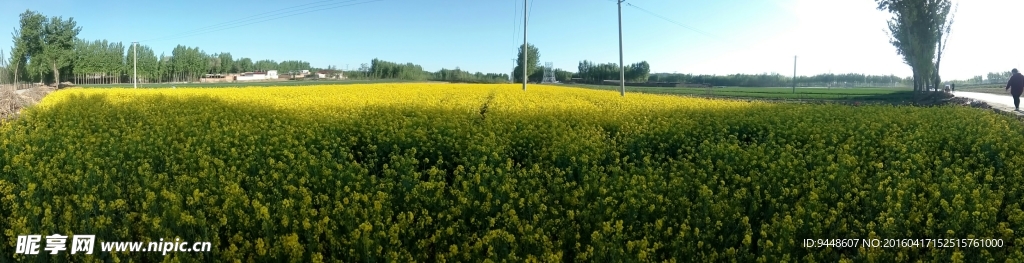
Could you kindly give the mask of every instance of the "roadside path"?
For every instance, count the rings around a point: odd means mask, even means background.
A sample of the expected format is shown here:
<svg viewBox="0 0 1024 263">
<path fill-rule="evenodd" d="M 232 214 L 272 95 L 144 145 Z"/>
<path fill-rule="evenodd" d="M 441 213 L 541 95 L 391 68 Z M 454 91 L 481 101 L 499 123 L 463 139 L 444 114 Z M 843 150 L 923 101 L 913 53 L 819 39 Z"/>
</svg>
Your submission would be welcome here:
<svg viewBox="0 0 1024 263">
<path fill-rule="evenodd" d="M 1012 112 L 1018 115 L 1024 115 L 1024 112 L 1014 112 L 1013 98 L 1008 93 L 1003 95 L 987 93 L 971 92 L 958 91 L 953 93 L 955 97 L 962 97 L 985 102 L 989 105 L 996 109 L 1007 112 Z M 1020 103 L 1024 105 L 1024 102 Z"/>
</svg>

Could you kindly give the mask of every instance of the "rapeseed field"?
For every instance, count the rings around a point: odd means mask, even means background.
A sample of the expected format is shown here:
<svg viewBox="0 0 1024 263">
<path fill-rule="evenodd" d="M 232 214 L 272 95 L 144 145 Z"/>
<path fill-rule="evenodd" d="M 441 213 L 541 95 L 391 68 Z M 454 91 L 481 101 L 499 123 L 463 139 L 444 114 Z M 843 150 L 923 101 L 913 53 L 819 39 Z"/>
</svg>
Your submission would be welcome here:
<svg viewBox="0 0 1024 263">
<path fill-rule="evenodd" d="M 719 100 L 640 94 L 535 85 L 524 91 L 517 85 L 431 84 L 372 84 L 358 85 L 200 89 L 70 89 L 57 91 L 0 128 L 0 260 L 97 262 L 101 261 L 360 262 L 521 262 L 793 262 L 1023 261 L 1024 223 L 1024 124 L 1012 118 L 965 107 L 931 107 L 808 105 Z M 95 234 L 98 241 L 152 241 L 162 238 L 212 242 L 213 250 L 207 253 L 119 253 L 14 255 L 17 235 Z M 846 239 L 895 241 L 896 247 L 851 246 Z M 844 239 L 826 247 L 827 239 Z"/>
</svg>

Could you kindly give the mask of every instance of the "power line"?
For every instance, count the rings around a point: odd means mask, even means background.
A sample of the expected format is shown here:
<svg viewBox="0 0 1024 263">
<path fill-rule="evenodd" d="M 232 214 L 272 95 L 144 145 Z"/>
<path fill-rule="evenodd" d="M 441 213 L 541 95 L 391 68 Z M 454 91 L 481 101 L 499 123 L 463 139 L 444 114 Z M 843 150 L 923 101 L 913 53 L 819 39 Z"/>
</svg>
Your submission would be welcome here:
<svg viewBox="0 0 1024 263">
<path fill-rule="evenodd" d="M 305 14 L 315 12 L 363 4 L 382 1 L 385 0 L 370 0 L 372 1 L 367 1 L 348 4 L 318 9 L 282 16 L 274 17 L 257 21 L 234 26 L 201 31 L 202 32 L 191 33 L 179 36 L 173 37 L 167 37 L 157 38 L 138 42 L 156 42 L 177 39 L 199 35 L 221 31 L 269 21 Z M 316 7 L 304 8 L 304 10 L 321 6 L 314 6 Z M 285 13 L 293 12 L 301 10 L 293 10 Z M 347 3 L 354 2 L 354 0 L 342 3 Z M 335 3 L 328 5 L 342 4 L 340 3 Z"/>
<path fill-rule="evenodd" d="M 519 28 L 518 19 L 519 15 L 518 0 L 513 0 L 513 5 L 514 15 L 512 20 L 513 22 L 513 28 L 514 28 L 511 40 L 511 42 L 515 48 L 516 47 L 519 46 L 515 43 L 516 41 L 516 37 L 518 34 Z M 513 51 L 513 56 L 516 56 L 516 52 L 514 48 Z"/>
<path fill-rule="evenodd" d="M 522 54 L 523 58 L 523 64 L 522 68 L 523 74 L 523 80 L 522 85 L 523 91 L 527 91 L 528 76 L 527 71 L 528 65 L 528 53 L 529 53 L 527 37 L 528 29 L 528 16 L 529 12 L 526 6 L 528 2 L 524 0 L 524 20 L 523 31 L 524 31 L 523 35 L 524 37 Z"/>
<path fill-rule="evenodd" d="M 159 39 L 187 34 L 201 31 L 228 25 L 240 23 L 254 20 L 258 17 L 263 15 L 275 13 L 287 10 L 320 3 L 338 1 L 336 0 L 324 0 L 326 1 L 321 1 L 309 3 L 291 7 L 270 11 L 233 20 L 191 30 L 185 31 L 159 38 L 154 39 Z M 299 10 L 292 10 L 294 11 L 283 12 L 286 13 L 296 11 L 301 11 Z M 352 2 L 356 0 L 348 0 L 347 2 Z M 307 7 L 302 10 L 308 9 Z M 273 14 L 276 15 L 281 15 L 279 14 Z"/>
<path fill-rule="evenodd" d="M 618 12 L 618 18 L 619 48 L 620 62 L 619 60 L 620 74 L 619 82 L 620 84 L 620 95 L 623 96 L 625 95 L 624 82 L 625 84 L 624 71 L 623 51 L 622 30 L 622 23 L 621 8 L 621 4 L 626 0 L 617 0 Z"/>
<path fill-rule="evenodd" d="M 527 12 L 527 17 L 532 14 L 532 9 L 534 5 L 534 1 L 532 0 L 530 0 L 529 9 L 528 14 Z"/>
<path fill-rule="evenodd" d="M 668 18 L 652 12 L 638 6 L 634 5 L 630 3 L 625 3 L 628 5 L 642 11 L 677 25 L 691 30 L 709 37 L 718 39 L 719 40 L 723 40 L 722 38 L 717 36 L 689 26 L 678 22 Z"/>
</svg>

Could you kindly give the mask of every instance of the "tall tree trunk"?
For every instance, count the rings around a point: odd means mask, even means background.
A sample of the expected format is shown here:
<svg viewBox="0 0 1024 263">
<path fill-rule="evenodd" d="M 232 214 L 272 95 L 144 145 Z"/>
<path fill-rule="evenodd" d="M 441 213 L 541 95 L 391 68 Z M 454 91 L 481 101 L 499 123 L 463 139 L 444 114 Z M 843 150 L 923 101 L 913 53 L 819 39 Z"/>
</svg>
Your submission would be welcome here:
<svg viewBox="0 0 1024 263">
<path fill-rule="evenodd" d="M 933 79 L 937 86 L 941 81 L 939 73 L 939 69 L 941 60 L 942 50 L 942 41 L 940 40 L 938 43 L 936 60 L 935 64 L 933 77 Z M 941 39 L 941 35 L 941 33 L 939 38 Z"/>
<path fill-rule="evenodd" d="M 918 73 L 918 72 L 915 71 L 914 75 L 914 79 L 915 91 L 920 92 L 924 91 L 923 90 L 923 87 L 922 82 Z"/>
<path fill-rule="evenodd" d="M 13 76 L 15 87 L 17 87 L 18 82 L 19 68 L 19 64 L 21 63 L 16 63 L 15 67 L 14 76 Z"/>
<path fill-rule="evenodd" d="M 59 89 L 60 87 L 60 75 L 59 77 L 60 72 L 55 62 L 55 61 L 51 63 L 54 73 L 54 77 L 56 88 Z"/>
</svg>

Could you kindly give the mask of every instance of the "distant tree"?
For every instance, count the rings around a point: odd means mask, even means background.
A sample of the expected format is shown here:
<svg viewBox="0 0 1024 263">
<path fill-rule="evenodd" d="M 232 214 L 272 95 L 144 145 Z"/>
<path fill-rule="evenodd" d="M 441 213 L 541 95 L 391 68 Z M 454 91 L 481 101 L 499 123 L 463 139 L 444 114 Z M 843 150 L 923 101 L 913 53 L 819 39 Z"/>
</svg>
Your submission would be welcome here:
<svg viewBox="0 0 1024 263">
<path fill-rule="evenodd" d="M 538 83 L 543 81 L 544 70 L 545 71 L 546 70 L 544 66 L 539 66 L 531 72 L 529 76 L 529 81 L 531 82 Z M 521 76 L 521 71 L 520 74 Z"/>
<path fill-rule="evenodd" d="M 249 58 L 242 58 L 238 60 L 237 59 L 236 63 L 238 70 L 238 72 L 249 72 L 253 71 L 253 63 L 251 59 Z"/>
<path fill-rule="evenodd" d="M 206 74 L 210 74 L 222 73 L 221 66 L 220 58 L 219 54 L 210 54 L 207 59 L 208 66 L 207 67 Z"/>
<path fill-rule="evenodd" d="M 426 80 L 430 75 L 430 73 L 423 71 L 421 66 L 410 63 L 402 64 L 381 60 L 375 58 L 371 61 L 369 70 L 372 77 L 379 79 L 392 79 L 415 80 Z"/>
<path fill-rule="evenodd" d="M 34 57 L 41 57 L 43 49 L 43 38 L 47 18 L 41 14 L 30 10 L 27 10 L 20 15 L 19 28 L 14 30 L 12 34 L 14 45 L 12 50 L 9 64 L 13 69 L 13 77 L 16 83 L 19 78 L 27 77 L 26 70 L 28 61 Z"/>
<path fill-rule="evenodd" d="M 528 53 L 527 61 L 528 63 L 526 67 L 528 74 L 528 76 L 532 77 L 540 66 L 540 56 L 539 49 L 531 44 L 527 44 L 527 55 Z M 523 47 L 520 45 L 516 61 L 516 65 L 513 72 L 513 78 L 519 81 L 512 81 L 515 83 L 522 83 L 523 75 Z"/>
<path fill-rule="evenodd" d="M 897 49 L 897 53 L 903 56 L 906 64 L 910 65 L 914 74 L 914 86 L 916 91 L 921 91 L 933 81 L 939 78 L 935 77 L 935 62 L 931 60 L 936 57 L 937 47 L 941 40 L 942 30 L 947 23 L 946 19 L 951 5 L 950 0 L 876 0 L 878 10 L 886 11 L 892 14 L 893 18 L 888 21 L 888 27 L 891 38 L 890 43 Z"/>
<path fill-rule="evenodd" d="M 950 33 L 952 24 L 954 20 L 956 7 L 954 7 L 953 14 L 949 14 L 950 10 L 948 6 L 943 10 L 938 11 L 941 12 L 946 12 L 938 14 L 938 17 L 945 19 L 938 30 L 938 34 L 937 51 L 935 63 L 934 83 L 942 83 L 941 78 L 939 75 L 939 71 L 942 54 L 946 46 Z"/>
<path fill-rule="evenodd" d="M 647 82 L 650 72 L 650 66 L 646 61 L 642 61 L 637 63 L 632 64 L 625 68 L 625 76 L 627 81 L 634 82 Z"/>
<path fill-rule="evenodd" d="M 593 83 L 599 83 L 605 80 L 618 80 L 620 76 L 620 69 L 617 63 L 595 64 L 589 61 L 585 60 L 579 63 L 578 70 L 579 76 L 585 81 Z"/>
<path fill-rule="evenodd" d="M 273 70 L 277 69 L 278 65 L 277 61 L 271 60 L 260 60 L 255 62 L 253 66 L 255 70 L 262 71 Z"/>
<path fill-rule="evenodd" d="M 237 73 L 237 69 L 234 64 L 231 53 L 223 52 L 218 54 L 219 58 L 220 66 L 219 65 L 220 72 L 217 73 Z"/>
<path fill-rule="evenodd" d="M 60 70 L 70 65 L 74 55 L 73 50 L 75 41 L 81 29 L 71 17 L 64 21 L 61 17 L 53 17 L 46 25 L 43 37 L 43 59 L 51 66 L 55 82 L 59 85 L 60 81 Z"/>
<path fill-rule="evenodd" d="M 556 81 L 563 82 L 567 82 L 571 81 L 573 74 L 572 72 L 567 71 L 560 69 L 555 69 L 554 72 L 556 80 Z"/>
<path fill-rule="evenodd" d="M 126 54 L 124 45 L 119 42 L 109 42 L 105 40 L 86 41 L 82 40 L 76 40 L 74 51 L 75 54 L 71 72 L 80 73 L 102 75 L 104 81 L 112 81 L 111 77 L 118 76 L 125 72 L 129 72 L 132 66 L 131 51 Z"/>
<path fill-rule="evenodd" d="M 281 72 L 288 72 L 306 70 L 310 70 L 312 69 L 309 62 L 294 60 L 290 60 L 281 62 L 277 65 L 277 69 Z"/>
<path fill-rule="evenodd" d="M 140 84 L 141 83 L 156 81 L 159 75 L 158 70 L 158 63 L 159 61 L 154 52 L 150 47 L 139 44 L 138 47 L 137 60 L 137 64 L 133 64 L 136 56 L 134 49 L 135 49 L 135 45 L 130 45 L 125 55 L 125 71 L 130 73 L 135 70 L 137 65 L 137 72 Z M 77 64 L 74 70 L 78 70 Z"/>
</svg>

